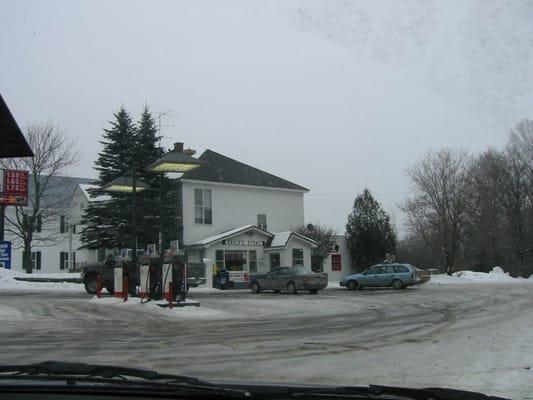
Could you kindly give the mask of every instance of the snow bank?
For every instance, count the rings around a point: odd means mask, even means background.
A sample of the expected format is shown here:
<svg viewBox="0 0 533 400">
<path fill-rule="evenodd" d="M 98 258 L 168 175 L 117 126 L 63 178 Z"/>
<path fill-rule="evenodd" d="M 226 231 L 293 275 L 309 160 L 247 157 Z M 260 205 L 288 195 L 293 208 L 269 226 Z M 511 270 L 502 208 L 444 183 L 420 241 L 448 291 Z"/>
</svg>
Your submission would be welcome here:
<svg viewBox="0 0 533 400">
<path fill-rule="evenodd" d="M 35 291 L 48 291 L 46 290 L 55 291 L 83 291 L 82 285 L 75 283 L 71 283 L 61 282 L 57 283 L 45 282 L 33 282 L 19 281 L 14 279 L 15 277 L 54 278 L 76 278 L 80 276 L 79 273 L 41 274 L 28 274 L 8 269 L 0 268 L 0 290 Z"/>
<path fill-rule="evenodd" d="M 145 303 L 141 303 L 141 298 L 129 298 L 125 303 L 123 299 L 112 297 L 107 297 L 97 298 L 95 295 L 90 301 L 91 303 L 103 306 L 110 306 L 120 308 L 124 308 L 141 312 L 147 312 L 153 315 L 160 315 L 171 318 L 206 320 L 216 320 L 232 318 L 234 315 L 229 312 L 210 308 L 202 306 L 198 307 L 194 306 L 167 308 L 160 307 L 158 304 L 166 304 L 166 301 L 152 301 Z"/>
<path fill-rule="evenodd" d="M 496 266 L 489 273 L 481 272 L 476 272 L 467 270 L 455 272 L 450 276 L 445 274 L 433 275 L 432 274 L 431 279 L 428 283 L 433 284 L 461 284 L 484 283 L 520 283 L 526 281 L 522 278 L 513 278 L 500 267 Z"/>
</svg>

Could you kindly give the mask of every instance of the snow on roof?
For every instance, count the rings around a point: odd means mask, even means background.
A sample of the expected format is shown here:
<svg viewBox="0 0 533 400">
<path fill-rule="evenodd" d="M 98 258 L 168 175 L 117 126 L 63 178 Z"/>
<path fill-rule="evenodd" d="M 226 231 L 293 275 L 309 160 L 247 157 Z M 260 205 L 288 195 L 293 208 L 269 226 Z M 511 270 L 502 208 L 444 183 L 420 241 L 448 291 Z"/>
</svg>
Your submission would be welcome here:
<svg viewBox="0 0 533 400">
<path fill-rule="evenodd" d="M 92 198 L 88 191 L 90 189 L 97 189 L 100 187 L 96 185 L 86 184 L 79 184 L 79 187 L 90 202 L 97 201 L 106 201 L 111 200 L 111 196 L 109 195 L 100 195 L 96 197 Z"/>
<path fill-rule="evenodd" d="M 283 232 L 275 233 L 272 241 L 269 247 L 271 248 L 276 247 L 285 247 L 293 236 L 305 242 L 307 242 L 313 246 L 315 246 L 318 244 L 312 239 L 307 237 L 291 231 L 285 231 Z"/>
<path fill-rule="evenodd" d="M 195 242 L 190 245 L 193 246 L 201 246 L 205 245 L 227 238 L 248 230 L 253 229 L 263 232 L 267 236 L 273 236 L 270 232 L 263 230 L 253 225 L 245 225 L 226 231 L 216 235 L 211 236 Z"/>
<path fill-rule="evenodd" d="M 292 233 L 291 231 L 286 231 L 284 232 L 275 233 L 272 241 L 270 247 L 285 247 Z"/>
</svg>

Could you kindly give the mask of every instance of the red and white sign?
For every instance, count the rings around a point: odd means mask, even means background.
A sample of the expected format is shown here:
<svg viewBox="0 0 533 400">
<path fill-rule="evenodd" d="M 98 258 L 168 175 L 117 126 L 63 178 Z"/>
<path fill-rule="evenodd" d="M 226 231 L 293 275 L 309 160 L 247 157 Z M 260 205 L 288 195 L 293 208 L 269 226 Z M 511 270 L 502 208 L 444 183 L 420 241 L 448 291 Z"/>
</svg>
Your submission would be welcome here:
<svg viewBox="0 0 533 400">
<path fill-rule="evenodd" d="M 7 169 L 2 171 L 0 179 L 0 204 L 7 205 L 11 205 L 26 206 L 28 198 L 28 171 Z"/>
</svg>

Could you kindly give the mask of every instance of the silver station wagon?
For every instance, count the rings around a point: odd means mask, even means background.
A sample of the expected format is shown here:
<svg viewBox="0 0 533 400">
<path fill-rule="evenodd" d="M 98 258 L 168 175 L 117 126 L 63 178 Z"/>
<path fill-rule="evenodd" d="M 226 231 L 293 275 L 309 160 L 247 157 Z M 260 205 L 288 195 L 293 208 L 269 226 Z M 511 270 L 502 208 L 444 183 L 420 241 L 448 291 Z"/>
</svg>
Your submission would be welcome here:
<svg viewBox="0 0 533 400">
<path fill-rule="evenodd" d="M 339 285 L 353 290 L 365 287 L 392 287 L 395 289 L 401 289 L 411 285 L 416 285 L 424 282 L 425 280 L 421 278 L 419 271 L 417 268 L 409 264 L 399 263 L 384 263 L 369 267 L 369 268 L 361 273 L 354 274 L 343 277 Z"/>
</svg>

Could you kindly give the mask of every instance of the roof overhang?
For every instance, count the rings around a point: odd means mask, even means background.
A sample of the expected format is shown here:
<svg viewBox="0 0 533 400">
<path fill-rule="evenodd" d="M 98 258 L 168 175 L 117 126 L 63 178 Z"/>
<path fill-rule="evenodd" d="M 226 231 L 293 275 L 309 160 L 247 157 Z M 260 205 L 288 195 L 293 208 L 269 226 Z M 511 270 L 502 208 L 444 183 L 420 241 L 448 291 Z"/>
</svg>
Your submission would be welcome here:
<svg viewBox="0 0 533 400">
<path fill-rule="evenodd" d="M 270 232 L 252 225 L 247 225 L 242 227 L 237 228 L 215 235 L 206 238 L 186 246 L 187 249 L 204 249 L 209 247 L 215 244 L 238 236 L 244 234 L 248 232 L 254 232 L 262 234 L 266 237 L 270 239 L 275 236 Z"/>
<path fill-rule="evenodd" d="M 34 154 L 8 107 L 0 93 L 0 135 L 2 142 L 0 149 L 0 158 L 29 157 L 33 157 Z"/>
<path fill-rule="evenodd" d="M 218 182 L 207 180 L 194 179 L 184 178 L 178 178 L 181 182 L 197 184 L 213 185 L 217 186 L 236 187 L 251 189 L 249 188 L 255 189 L 270 190 L 291 192 L 300 193 L 307 193 L 311 190 L 307 189 L 294 189 L 278 187 L 267 186 L 253 185 L 240 184 L 227 182 Z"/>
</svg>

